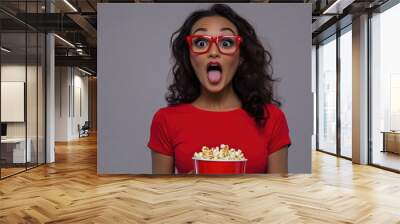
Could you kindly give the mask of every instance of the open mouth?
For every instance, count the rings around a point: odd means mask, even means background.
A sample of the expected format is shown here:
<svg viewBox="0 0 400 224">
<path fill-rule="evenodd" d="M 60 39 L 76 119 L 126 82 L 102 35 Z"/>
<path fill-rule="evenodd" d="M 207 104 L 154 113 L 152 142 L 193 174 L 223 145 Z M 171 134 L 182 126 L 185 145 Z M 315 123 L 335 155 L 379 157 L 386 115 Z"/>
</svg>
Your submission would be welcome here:
<svg viewBox="0 0 400 224">
<path fill-rule="evenodd" d="M 222 68 L 220 64 L 219 63 L 215 63 L 211 62 L 209 64 L 208 62 L 207 68 L 207 72 L 212 71 L 218 71 L 222 73 Z"/>
<path fill-rule="evenodd" d="M 221 80 L 222 76 L 222 67 L 220 63 L 216 62 L 209 62 L 207 65 L 207 76 L 208 80 L 212 83 L 217 83 Z"/>
</svg>

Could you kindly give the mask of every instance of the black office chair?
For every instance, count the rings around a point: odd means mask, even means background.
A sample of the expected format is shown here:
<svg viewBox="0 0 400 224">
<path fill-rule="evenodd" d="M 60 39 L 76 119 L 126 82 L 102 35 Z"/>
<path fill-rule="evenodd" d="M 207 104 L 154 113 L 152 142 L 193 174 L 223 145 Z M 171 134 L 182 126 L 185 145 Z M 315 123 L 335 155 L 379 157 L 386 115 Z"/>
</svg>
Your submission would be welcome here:
<svg viewBox="0 0 400 224">
<path fill-rule="evenodd" d="M 90 134 L 88 132 L 90 128 L 89 121 L 85 121 L 84 125 L 80 127 L 79 123 L 78 126 L 79 134 L 79 138 L 82 137 L 86 137 Z"/>
</svg>

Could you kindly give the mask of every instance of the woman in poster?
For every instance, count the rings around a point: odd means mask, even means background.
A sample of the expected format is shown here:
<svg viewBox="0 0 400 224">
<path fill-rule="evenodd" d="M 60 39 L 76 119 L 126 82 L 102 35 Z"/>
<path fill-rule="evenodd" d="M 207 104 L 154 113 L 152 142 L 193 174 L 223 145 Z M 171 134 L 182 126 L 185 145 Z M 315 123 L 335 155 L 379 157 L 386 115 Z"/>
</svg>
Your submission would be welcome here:
<svg viewBox="0 0 400 224">
<path fill-rule="evenodd" d="M 279 107 L 281 103 L 274 98 L 271 62 L 271 54 L 265 50 L 251 24 L 232 10 L 229 6 L 222 4 L 215 4 L 208 9 L 193 12 L 171 38 L 172 54 L 175 62 L 172 69 L 173 81 L 169 87 L 166 99 L 169 106 L 159 109 L 155 114 L 152 121 L 148 146 L 151 150 L 153 174 L 193 173 L 193 154 L 202 150 L 202 146 L 215 147 L 224 144 L 236 149 L 240 149 L 247 160 L 246 173 L 287 173 L 288 148 L 291 144 L 287 122 L 284 114 Z"/>
</svg>

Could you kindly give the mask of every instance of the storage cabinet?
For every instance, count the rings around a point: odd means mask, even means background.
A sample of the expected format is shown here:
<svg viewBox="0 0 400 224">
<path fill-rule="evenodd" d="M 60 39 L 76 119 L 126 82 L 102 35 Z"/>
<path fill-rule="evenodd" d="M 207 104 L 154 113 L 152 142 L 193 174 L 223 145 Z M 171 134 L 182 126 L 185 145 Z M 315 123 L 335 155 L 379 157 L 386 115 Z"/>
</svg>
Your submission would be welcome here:
<svg viewBox="0 0 400 224">
<path fill-rule="evenodd" d="M 383 152 L 390 152 L 400 154 L 400 132 L 395 132 L 392 131 L 388 132 L 382 132 L 383 134 Z"/>
</svg>

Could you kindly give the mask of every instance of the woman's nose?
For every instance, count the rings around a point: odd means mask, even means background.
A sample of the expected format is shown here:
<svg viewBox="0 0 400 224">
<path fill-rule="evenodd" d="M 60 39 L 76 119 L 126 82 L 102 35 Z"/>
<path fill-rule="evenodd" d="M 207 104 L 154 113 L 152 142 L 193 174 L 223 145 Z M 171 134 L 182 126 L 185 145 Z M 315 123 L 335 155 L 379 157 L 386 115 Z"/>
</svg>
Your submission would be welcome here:
<svg viewBox="0 0 400 224">
<path fill-rule="evenodd" d="M 219 50 L 217 45 L 214 41 L 211 45 L 209 52 L 209 56 L 212 57 L 220 56 L 219 55 Z"/>
</svg>

